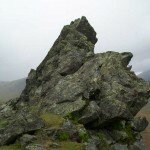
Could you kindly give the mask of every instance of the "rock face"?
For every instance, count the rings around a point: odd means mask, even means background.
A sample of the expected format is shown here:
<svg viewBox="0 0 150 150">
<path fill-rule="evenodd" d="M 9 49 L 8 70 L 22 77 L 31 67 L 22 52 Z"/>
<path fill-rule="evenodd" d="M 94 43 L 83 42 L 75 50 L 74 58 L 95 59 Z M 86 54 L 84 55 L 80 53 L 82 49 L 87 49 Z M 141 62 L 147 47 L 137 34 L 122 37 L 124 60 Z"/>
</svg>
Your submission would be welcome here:
<svg viewBox="0 0 150 150">
<path fill-rule="evenodd" d="M 118 150 L 123 149 L 135 149 L 133 148 L 143 149 L 140 132 L 144 130 L 148 124 L 145 118 L 133 118 L 147 102 L 150 97 L 150 84 L 135 76 L 128 65 L 133 55 L 129 52 L 120 53 L 109 51 L 105 53 L 94 54 L 94 46 L 97 42 L 96 33 L 85 17 L 83 17 L 74 21 L 69 25 L 65 26 L 46 57 L 36 70 L 31 70 L 27 79 L 25 88 L 19 99 L 11 100 L 0 108 L 0 144 L 3 149 L 9 147 L 17 146 L 21 149 L 38 149 L 42 150 L 49 149 L 73 149 L 84 149 L 91 150 L 114 149 Z"/>
</svg>

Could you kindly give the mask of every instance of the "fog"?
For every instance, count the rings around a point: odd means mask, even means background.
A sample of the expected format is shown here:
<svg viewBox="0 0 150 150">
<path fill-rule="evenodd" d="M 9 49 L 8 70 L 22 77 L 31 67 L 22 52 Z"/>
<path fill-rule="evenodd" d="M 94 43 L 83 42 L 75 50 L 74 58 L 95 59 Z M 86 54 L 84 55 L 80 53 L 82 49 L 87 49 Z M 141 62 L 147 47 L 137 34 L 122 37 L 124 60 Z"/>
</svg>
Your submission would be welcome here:
<svg viewBox="0 0 150 150">
<path fill-rule="evenodd" d="M 75 1 L 67 0 L 12 0 L 14 1 L 6 0 L 0 0 L 0 81 L 13 80 L 21 78 L 26 77 L 31 68 L 35 69 L 44 58 L 55 40 L 58 36 L 63 26 L 70 23 L 73 20 L 82 16 L 86 16 L 89 21 L 96 31 L 97 32 L 98 42 L 95 47 L 95 53 L 111 50 L 121 52 L 125 51 L 129 51 L 133 53 L 134 57 L 131 63 L 133 67 L 133 69 L 136 73 L 145 71 L 150 69 L 150 41 L 150 0 L 78 0 L 73 0 Z"/>
</svg>

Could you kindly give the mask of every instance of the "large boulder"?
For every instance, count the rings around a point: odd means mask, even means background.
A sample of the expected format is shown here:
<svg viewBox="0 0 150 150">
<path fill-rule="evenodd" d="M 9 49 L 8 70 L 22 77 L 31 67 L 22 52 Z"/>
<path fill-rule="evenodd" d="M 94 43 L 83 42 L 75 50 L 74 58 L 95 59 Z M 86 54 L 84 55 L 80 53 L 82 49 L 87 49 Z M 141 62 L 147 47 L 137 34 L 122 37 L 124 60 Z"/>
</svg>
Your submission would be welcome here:
<svg viewBox="0 0 150 150">
<path fill-rule="evenodd" d="M 128 52 L 121 53 L 109 51 L 104 53 L 94 54 L 94 47 L 97 41 L 96 33 L 85 17 L 71 22 L 71 24 L 64 26 L 59 36 L 50 50 L 46 57 L 37 68 L 36 70 L 32 69 L 26 81 L 26 86 L 20 97 L 14 101 L 13 100 L 4 105 L 0 109 L 0 145 L 11 144 L 15 143 L 21 140 L 21 146 L 26 144 L 26 149 L 32 149 L 38 147 L 37 149 L 43 149 L 47 147 L 55 146 L 68 148 L 69 145 L 78 147 L 78 149 L 84 146 L 89 150 L 93 147 L 96 149 L 104 147 L 111 149 L 118 149 L 122 148 L 126 149 L 136 143 L 139 132 L 145 129 L 148 123 L 144 120 L 134 120 L 134 117 L 147 102 L 150 97 L 150 84 L 139 78 L 132 72 L 129 63 L 133 56 L 132 53 Z M 31 144 L 28 139 L 34 136 L 36 141 Z M 69 141 L 64 143 L 60 140 Z M 69 125 L 72 127 L 63 128 Z M 25 134 L 30 134 L 27 136 L 23 135 Z"/>
<path fill-rule="evenodd" d="M 0 146 L 6 144 L 10 144 L 16 141 L 16 139 L 20 137 L 20 135 L 24 134 L 25 133 L 34 133 L 34 131 L 35 131 L 42 128 L 43 126 L 44 128 L 44 122 L 36 116 L 34 115 L 23 113 L 21 114 L 20 114 L 13 116 L 12 120 L 10 120 L 10 117 L 8 121 L 7 120 L 7 119 L 0 120 L 0 122 L 2 122 L 6 121 L 4 125 L 3 123 L 3 126 L 0 126 Z"/>
</svg>

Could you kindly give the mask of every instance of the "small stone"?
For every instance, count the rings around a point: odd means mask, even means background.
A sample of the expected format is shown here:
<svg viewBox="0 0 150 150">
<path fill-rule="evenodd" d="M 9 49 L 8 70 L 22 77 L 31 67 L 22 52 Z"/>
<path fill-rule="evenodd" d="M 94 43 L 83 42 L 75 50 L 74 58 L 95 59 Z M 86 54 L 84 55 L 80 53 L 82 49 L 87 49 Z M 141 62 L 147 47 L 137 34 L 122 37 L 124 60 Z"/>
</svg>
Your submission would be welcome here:
<svg viewBox="0 0 150 150">
<path fill-rule="evenodd" d="M 35 140 L 36 140 L 36 136 L 27 134 L 24 134 L 20 139 L 21 147 L 24 147 L 31 143 Z"/>
<path fill-rule="evenodd" d="M 138 117 L 136 118 L 131 122 L 131 126 L 134 130 L 139 132 L 144 131 L 147 126 L 148 126 L 148 122 L 145 117 Z"/>
<path fill-rule="evenodd" d="M 129 146 L 129 150 L 145 150 L 145 148 L 144 144 L 142 140 L 139 140 L 137 141 L 132 145 Z"/>
<path fill-rule="evenodd" d="M 115 144 L 112 146 L 111 145 L 111 150 L 129 150 L 127 146 L 128 145 L 118 144 L 117 143 Z"/>
</svg>

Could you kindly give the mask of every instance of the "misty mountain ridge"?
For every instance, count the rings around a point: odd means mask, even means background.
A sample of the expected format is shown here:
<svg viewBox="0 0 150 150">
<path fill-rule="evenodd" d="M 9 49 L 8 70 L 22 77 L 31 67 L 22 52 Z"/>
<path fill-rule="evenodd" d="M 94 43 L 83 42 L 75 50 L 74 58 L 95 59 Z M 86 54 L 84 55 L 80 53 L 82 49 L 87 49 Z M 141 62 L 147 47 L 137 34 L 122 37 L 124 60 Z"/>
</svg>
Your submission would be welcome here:
<svg viewBox="0 0 150 150">
<path fill-rule="evenodd" d="M 26 78 L 21 78 L 23 79 L 20 79 L 12 81 L 0 81 L 0 101 L 4 102 L 5 101 L 9 101 L 7 100 L 12 99 L 18 97 L 19 97 L 26 84 Z"/>
<path fill-rule="evenodd" d="M 143 72 L 138 75 L 138 77 L 139 77 L 145 80 L 146 81 L 150 81 L 150 70 Z"/>
</svg>

